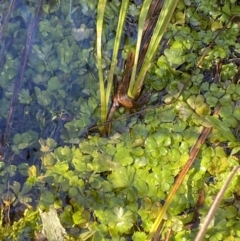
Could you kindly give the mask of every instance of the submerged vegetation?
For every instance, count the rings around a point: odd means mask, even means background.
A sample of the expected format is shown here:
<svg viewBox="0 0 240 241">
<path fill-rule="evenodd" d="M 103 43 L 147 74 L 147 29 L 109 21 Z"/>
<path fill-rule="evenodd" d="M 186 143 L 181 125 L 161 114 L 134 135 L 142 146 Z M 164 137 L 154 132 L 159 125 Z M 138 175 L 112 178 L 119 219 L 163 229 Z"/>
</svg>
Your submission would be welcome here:
<svg viewBox="0 0 240 241">
<path fill-rule="evenodd" d="M 128 59 L 128 53 L 135 51 L 135 46 L 139 46 L 137 38 L 141 31 L 138 20 L 142 13 L 142 5 L 152 1 L 123 1 L 126 5 L 117 0 L 110 1 L 82 0 L 18 1 L 12 0 L 1 3 L 0 64 L 0 121 L 1 125 L 0 200 L 1 210 L 0 221 L 0 240 L 7 240 L 64 240 L 131 240 L 135 241 L 156 240 L 194 240 L 207 215 L 212 204 L 231 171 L 239 167 L 240 87 L 239 82 L 240 64 L 239 17 L 240 7 L 238 1 L 179 1 L 161 41 L 153 51 L 144 81 L 144 92 L 152 92 L 148 105 L 130 115 L 121 107 L 114 113 L 111 134 L 102 138 L 100 131 L 111 101 L 112 84 L 106 87 L 105 79 L 112 83 L 114 75 L 119 81 L 124 75 L 124 66 L 119 59 Z M 233 176 L 209 226 L 203 240 L 215 241 L 224 240 L 240 240 L 239 214 L 240 180 L 238 174 Z M 105 4 L 103 15 L 99 17 L 100 4 Z M 122 19 L 123 29 L 118 28 L 118 19 Z M 101 39 L 101 52 L 95 43 Z M 102 27 L 100 39 L 97 31 L 97 27 Z M 133 86 L 138 87 L 143 83 L 136 82 Z M 128 94 L 133 98 L 133 87 Z M 102 81 L 100 91 L 98 81 Z"/>
</svg>

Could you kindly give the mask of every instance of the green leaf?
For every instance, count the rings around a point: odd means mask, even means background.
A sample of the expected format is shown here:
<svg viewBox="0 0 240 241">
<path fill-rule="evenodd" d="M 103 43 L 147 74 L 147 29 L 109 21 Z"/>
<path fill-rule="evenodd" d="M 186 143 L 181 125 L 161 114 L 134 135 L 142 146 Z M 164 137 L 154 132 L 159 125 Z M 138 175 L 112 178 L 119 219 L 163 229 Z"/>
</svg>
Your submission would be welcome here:
<svg viewBox="0 0 240 241">
<path fill-rule="evenodd" d="M 48 82 L 48 89 L 49 91 L 53 91 L 58 89 L 62 87 L 62 85 L 59 80 L 56 76 L 52 77 Z"/>
<path fill-rule="evenodd" d="M 135 156 L 139 157 L 143 155 L 144 153 L 144 149 L 143 151 L 142 147 L 138 147 L 131 149 L 131 153 Z"/>
<path fill-rule="evenodd" d="M 153 135 L 154 139 L 155 139 L 158 146 L 158 147 L 165 146 L 169 146 L 171 143 L 171 136 L 170 138 L 169 133 L 157 132 L 154 134 Z"/>
<path fill-rule="evenodd" d="M 72 219 L 73 217 L 74 224 L 78 225 L 86 222 L 86 218 L 85 220 L 83 216 L 82 217 L 83 207 L 82 210 L 79 210 L 73 214 Z"/>
<path fill-rule="evenodd" d="M 50 94 L 48 91 L 41 91 L 39 87 L 35 87 L 34 90 L 35 88 L 36 97 L 37 95 L 37 100 L 39 104 L 46 107 L 46 106 L 50 105 L 51 101 Z"/>
<path fill-rule="evenodd" d="M 22 163 L 18 165 L 18 171 L 19 171 L 21 175 L 25 177 L 28 176 L 27 169 L 28 171 L 29 164 L 25 163 Z"/>
<path fill-rule="evenodd" d="M 193 114 L 193 110 L 185 103 L 178 103 L 176 107 L 179 111 L 179 118 L 183 120 L 183 121 L 187 121 L 192 114 Z"/>
<path fill-rule="evenodd" d="M 147 138 L 145 142 L 145 147 L 148 152 L 151 152 L 155 150 L 158 146 L 158 145 L 154 137 L 152 136 L 151 136 Z"/>
<path fill-rule="evenodd" d="M 72 186 L 78 186 L 79 180 L 77 176 L 71 176 L 69 180 L 69 185 Z"/>
<path fill-rule="evenodd" d="M 234 116 L 231 115 L 225 118 L 223 118 L 223 123 L 224 121 L 225 126 L 233 128 L 236 128 L 238 126 L 239 122 Z"/>
<path fill-rule="evenodd" d="M 79 196 L 78 187 L 70 187 L 68 191 L 70 197 L 76 197 L 78 194 Z"/>
<path fill-rule="evenodd" d="M 133 237 L 132 235 L 132 240 L 135 241 L 145 241 L 147 237 L 146 233 L 142 232 L 134 232 Z"/>
<path fill-rule="evenodd" d="M 41 146 L 41 151 L 44 152 L 48 152 L 52 150 L 57 146 L 57 142 L 53 139 L 51 138 L 47 138 L 47 140 L 45 140 L 41 138 L 40 137 L 39 142 Z"/>
<path fill-rule="evenodd" d="M 108 179 L 112 184 L 114 188 L 125 188 L 130 187 L 134 179 L 135 174 L 135 170 L 133 167 L 129 166 L 127 167 L 121 167 L 113 172 L 113 173 L 108 176 Z"/>
<path fill-rule="evenodd" d="M 233 113 L 233 115 L 239 122 L 240 120 L 240 108 L 236 108 Z"/>
<path fill-rule="evenodd" d="M 230 219 L 232 219 L 237 216 L 238 212 L 235 206 L 229 206 L 224 208 L 225 213 L 224 217 L 225 215 L 225 218 Z"/>
<path fill-rule="evenodd" d="M 61 147 L 60 147 L 56 149 L 55 149 L 54 153 L 56 157 L 59 161 L 64 161 L 73 159 L 72 158 L 72 149 L 69 148 L 71 147 L 65 146 Z M 55 145 L 55 143 L 53 142 L 50 144 Z"/>
<path fill-rule="evenodd" d="M 115 227 L 120 233 L 124 233 L 129 231 L 135 221 L 135 218 L 133 213 L 129 210 L 125 211 L 122 207 L 117 207 L 113 209 L 113 214 L 112 212 L 111 218 L 109 221 L 109 226 Z"/>
<path fill-rule="evenodd" d="M 18 182 L 14 181 L 12 186 L 11 187 L 11 188 L 17 196 L 18 195 L 19 195 L 21 187 L 21 184 Z"/>
<path fill-rule="evenodd" d="M 211 23 L 211 29 L 213 32 L 223 28 L 223 26 L 221 22 L 215 21 Z"/>
<path fill-rule="evenodd" d="M 53 169 L 56 173 L 60 174 L 64 174 L 69 168 L 68 162 L 64 161 L 62 162 L 60 162 L 55 164 Z"/>
<path fill-rule="evenodd" d="M 41 157 L 41 161 L 42 160 L 44 166 L 47 168 L 52 168 L 56 162 L 57 161 L 56 158 L 51 154 L 53 153 L 48 153 L 46 154 Z"/>
<path fill-rule="evenodd" d="M 24 195 L 25 195 L 31 191 L 32 187 L 32 185 L 29 185 L 29 184 L 25 182 L 23 186 L 22 187 L 20 194 L 19 192 L 19 197 L 24 197 Z"/>
<path fill-rule="evenodd" d="M 220 111 L 219 114 L 221 117 L 228 118 L 230 116 L 232 116 L 233 110 L 233 108 L 231 102 L 227 105 L 223 106 L 222 106 Z"/>
<path fill-rule="evenodd" d="M 22 137 L 22 142 L 29 143 L 32 139 L 32 137 L 30 133 L 26 132 L 24 133 L 23 133 L 21 137 Z"/>
<path fill-rule="evenodd" d="M 205 117 L 208 122 L 212 125 L 212 127 L 216 128 L 221 134 L 224 137 L 228 140 L 234 142 L 236 141 L 236 139 L 232 133 L 232 131 L 225 125 L 226 124 L 217 118 L 218 117 L 212 116 L 207 116 Z"/>
<path fill-rule="evenodd" d="M 139 197 L 145 197 L 149 190 L 147 183 L 143 180 L 137 179 L 139 180 L 134 181 L 133 185 L 137 190 Z"/>
<path fill-rule="evenodd" d="M 125 147 L 120 147 L 122 148 L 118 148 L 114 156 L 114 159 L 118 162 L 122 164 L 124 166 L 126 166 L 132 164 L 133 160 L 133 158 L 131 157 L 129 148 Z"/>
<path fill-rule="evenodd" d="M 168 60 L 171 64 L 181 65 L 185 60 L 184 51 L 184 47 L 181 42 L 179 42 L 175 41 L 171 47 L 170 49 L 166 49 L 164 52 L 164 53 Z"/>
<path fill-rule="evenodd" d="M 41 193 L 41 195 L 40 199 L 41 203 L 45 206 L 48 206 L 54 203 L 55 197 L 53 193 L 49 191 L 46 190 L 45 192 Z"/>
<path fill-rule="evenodd" d="M 23 141 L 22 140 L 21 134 L 18 133 L 14 135 L 13 139 L 13 143 L 15 144 L 19 144 Z"/>
<path fill-rule="evenodd" d="M 137 168 L 143 167 L 147 165 L 148 163 L 148 159 L 145 157 L 139 157 L 141 158 L 136 158 L 134 164 Z"/>
<path fill-rule="evenodd" d="M 32 165 L 33 166 L 29 167 L 28 172 L 29 177 L 36 177 L 37 173 L 37 171 L 36 166 Z"/>
<path fill-rule="evenodd" d="M 172 122 L 176 117 L 175 108 L 171 107 L 170 108 L 166 108 L 162 110 L 160 110 L 159 114 L 158 112 L 160 119 L 161 117 L 161 121 L 164 122 Z"/>
<path fill-rule="evenodd" d="M 79 236 L 80 240 L 85 241 L 90 240 L 88 239 L 94 235 L 96 231 L 88 231 L 81 233 Z M 99 238 L 98 240 L 100 240 Z"/>
<path fill-rule="evenodd" d="M 32 99 L 31 97 L 28 89 L 23 89 L 19 92 L 19 96 L 18 98 L 20 103 L 25 104 L 30 104 L 32 100 Z"/>
</svg>

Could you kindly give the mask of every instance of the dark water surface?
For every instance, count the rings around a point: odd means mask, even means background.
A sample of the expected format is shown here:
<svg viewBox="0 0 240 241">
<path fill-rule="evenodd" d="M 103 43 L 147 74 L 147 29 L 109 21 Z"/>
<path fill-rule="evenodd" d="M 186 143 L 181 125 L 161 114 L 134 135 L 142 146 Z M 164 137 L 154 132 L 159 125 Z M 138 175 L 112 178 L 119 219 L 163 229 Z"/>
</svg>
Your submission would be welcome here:
<svg viewBox="0 0 240 241">
<path fill-rule="evenodd" d="M 31 152 L 40 148 L 39 139 L 53 138 L 59 146 L 66 143 L 78 143 L 85 127 L 95 122 L 93 113 L 98 104 L 97 95 L 98 84 L 96 76 L 96 70 L 93 57 L 95 34 L 95 4 L 88 5 L 79 1 L 14 1 L 2 1 L 0 8 L 1 25 L 0 40 L 0 117 L 1 150 L 5 162 L 15 154 L 19 154 L 19 151 L 27 149 Z M 68 125 L 63 127 L 68 121 Z"/>
</svg>

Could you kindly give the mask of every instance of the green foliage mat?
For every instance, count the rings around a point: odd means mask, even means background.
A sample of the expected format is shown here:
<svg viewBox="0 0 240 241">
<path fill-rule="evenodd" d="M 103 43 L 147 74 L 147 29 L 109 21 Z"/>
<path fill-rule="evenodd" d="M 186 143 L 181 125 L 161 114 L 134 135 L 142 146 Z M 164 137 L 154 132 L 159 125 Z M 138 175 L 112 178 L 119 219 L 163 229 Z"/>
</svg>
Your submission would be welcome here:
<svg viewBox="0 0 240 241">
<path fill-rule="evenodd" d="M 166 238 L 171 230 L 171 240 L 194 240 L 199 227 L 190 229 L 200 191 L 204 192 L 204 202 L 198 212 L 202 224 L 213 201 L 233 167 L 239 165 L 239 157 L 240 87 L 237 81 L 233 81 L 238 71 L 240 48 L 238 19 L 228 22 L 234 14 L 239 14 L 239 6 L 236 1 L 180 1 L 169 28 L 160 47 L 161 55 L 155 59 L 146 78 L 145 89 L 151 89 L 154 93 L 143 117 L 134 116 L 113 122 L 112 135 L 105 139 L 97 135 L 87 135 L 87 128 L 97 122 L 99 114 L 98 84 L 94 76 L 96 70 L 90 71 L 95 66 L 93 49 L 96 1 L 91 1 L 73 1 L 72 13 L 82 25 L 73 28 L 69 12 L 69 1 L 60 1 L 55 5 L 45 3 L 44 8 L 45 19 L 40 19 L 37 37 L 45 41 L 42 47 L 34 45 L 29 56 L 28 69 L 23 80 L 24 85 L 31 78 L 35 84 L 31 90 L 22 87 L 18 96 L 19 104 L 18 108 L 24 109 L 24 117 L 19 120 L 20 124 L 29 120 L 30 125 L 24 125 L 20 132 L 13 126 L 9 146 L 17 158 L 15 162 L 0 162 L 0 177 L 1 209 L 0 240 L 30 240 L 32 236 L 39 240 L 43 222 L 40 213 L 55 209 L 62 226 L 67 234 L 66 240 L 125 240 L 144 241 L 156 218 L 178 174 L 188 159 L 191 150 L 204 127 L 212 127 L 212 131 L 206 142 L 201 147 L 199 154 L 176 195 L 165 217 L 165 223 L 161 230 L 162 238 Z M 240 186 L 240 177 L 235 175 L 207 232 L 205 239 L 210 241 L 229 240 L 240 240 L 239 208 Z M 0 119 L 5 119 L 11 93 L 12 75 L 16 74 L 18 63 L 16 56 L 10 51 L 4 64 L 1 68 L 0 86 L 4 94 L 0 102 Z M 113 41 L 112 32 L 116 26 L 115 17 L 118 12 L 119 1 L 115 0 L 108 3 L 105 19 L 104 40 L 104 71 L 108 70 Z M 19 23 L 11 23 L 6 33 L 15 34 L 14 45 L 15 50 L 21 50 L 17 42 Z M 31 161 L 20 155 L 27 147 L 37 150 Z M 62 124 L 60 131 L 53 120 L 63 120 L 69 113 L 75 116 Z M 129 12 L 132 16 L 137 17 L 139 12 L 135 4 L 131 2 Z M 222 106 L 218 118 L 210 115 L 218 104 Z M 215 75 L 215 67 L 221 65 L 221 76 Z M 60 146 L 55 134 L 57 130 L 62 142 Z M 29 1 L 30 9 L 34 12 L 33 1 Z M 85 25 L 85 18 L 90 18 L 90 23 Z M 122 116 L 121 108 L 115 117 Z M 134 42 L 130 37 L 128 41 L 130 45 Z M 204 59 L 198 64 L 204 52 Z M 16 16 L 21 11 L 17 7 Z M 27 32 L 23 27 L 19 31 Z M 23 17 L 29 19 L 30 14 Z M 160 105 L 155 102 L 165 103 Z M 218 33 L 216 40 L 212 42 Z"/>
<path fill-rule="evenodd" d="M 41 158 L 42 162 L 41 168 L 31 167 L 27 169 L 27 162 L 24 170 L 24 163 L 18 166 L 12 166 L 8 167 L 2 164 L 2 179 L 13 170 L 20 170 L 23 175 L 28 177 L 22 189 L 16 181 L 9 189 L 17 194 L 13 204 L 18 207 L 20 203 L 27 203 L 34 199 L 39 199 L 39 207 L 45 209 L 51 205 L 59 210 L 59 219 L 71 237 L 76 237 L 83 233 L 91 232 L 92 240 L 124 240 L 128 240 L 128 236 L 135 240 L 145 240 L 146 234 L 150 229 L 173 183 L 176 176 L 188 159 L 190 150 L 201 132 L 202 127 L 181 121 L 176 114 L 176 109 L 173 105 L 151 111 L 145 115 L 144 123 L 133 123 L 129 133 L 123 134 L 115 134 L 109 138 L 91 137 L 81 142 L 78 147 L 58 147 L 53 152 L 46 150 Z M 183 184 L 175 197 L 166 217 L 166 225 L 163 230 L 164 235 L 170 226 L 176 234 L 175 240 L 181 240 L 183 237 L 191 241 L 195 232 L 186 231 L 184 225 L 191 221 L 193 213 L 198 197 L 198 190 L 203 189 L 206 196 L 205 204 L 200 210 L 201 217 L 204 218 L 216 194 L 223 184 L 227 175 L 234 165 L 239 164 L 236 156 L 226 154 L 226 146 L 219 144 L 228 141 L 215 127 L 209 139 L 212 143 L 203 145 L 194 165 L 186 177 Z M 223 240 L 211 238 L 219 235 L 219 231 L 224 237 L 239 237 L 238 213 L 239 177 L 235 177 L 228 190 L 207 235 L 213 240 Z M 35 226 L 29 219 L 32 208 L 25 210 L 25 216 L 13 225 L 15 232 L 15 237 L 23 237 L 23 235 L 30 235 L 39 225 Z M 33 188 L 39 192 L 27 194 Z M 190 117 L 193 123 L 194 118 Z M 31 200 L 26 200 L 27 196 Z"/>
</svg>

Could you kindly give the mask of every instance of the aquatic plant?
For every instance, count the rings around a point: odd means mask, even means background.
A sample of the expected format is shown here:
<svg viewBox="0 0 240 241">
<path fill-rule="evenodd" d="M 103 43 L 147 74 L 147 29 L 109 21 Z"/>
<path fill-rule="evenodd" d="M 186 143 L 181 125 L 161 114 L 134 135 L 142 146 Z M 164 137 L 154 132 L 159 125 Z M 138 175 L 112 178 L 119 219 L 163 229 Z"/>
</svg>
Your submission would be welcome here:
<svg viewBox="0 0 240 241">
<path fill-rule="evenodd" d="M 45 11 L 39 21 L 39 27 L 32 38 L 35 42 L 30 50 L 25 73 L 17 97 L 17 102 L 13 116 L 9 122 L 9 137 L 7 143 L 0 142 L 0 212 L 0 240 L 52 239 L 53 230 L 63 234 L 66 240 L 132 240 L 144 241 L 151 238 L 168 240 L 194 240 L 208 213 L 211 206 L 228 177 L 239 169 L 239 123 L 240 119 L 239 102 L 240 95 L 239 78 L 239 20 L 235 15 L 239 9 L 238 1 L 179 1 L 168 28 L 159 47 L 162 53 L 153 59 L 144 84 L 154 91 L 147 107 L 137 113 L 146 113 L 141 118 L 135 114 L 125 115 L 122 109 L 115 113 L 112 132 L 107 138 L 103 138 L 92 126 L 96 124 L 100 116 L 99 97 L 99 85 L 95 63 L 95 34 L 91 30 L 95 26 L 97 1 L 58 1 L 45 2 Z M 27 37 L 27 22 L 32 23 L 36 6 L 34 1 L 28 1 L 27 12 L 22 15 L 22 7 L 17 5 L 8 24 L 1 43 L 1 62 L 0 95 L 0 123 L 5 123 L 14 87 L 14 76 L 20 68 L 19 53 L 23 53 Z M 227 188 L 205 235 L 205 240 L 238 240 L 240 236 L 239 231 L 239 176 L 236 172 Z M 112 32 L 117 26 L 116 16 L 119 12 L 119 1 L 107 1 L 105 15 L 112 24 L 103 28 L 102 62 L 104 73 L 110 68 L 114 42 Z M 130 0 L 128 11 L 139 15 L 141 10 Z M 6 9 L 13 1 L 4 1 L 0 8 Z M 57 6 L 52 6 L 52 2 L 57 2 Z M 56 240 L 64 238 L 57 236 Z"/>
<path fill-rule="evenodd" d="M 138 23 L 138 32 L 136 44 L 136 47 L 134 51 L 134 63 L 132 69 L 131 77 L 127 93 L 130 98 L 134 99 L 139 96 L 139 94 L 141 91 L 145 76 L 158 47 L 164 33 L 171 19 L 173 13 L 178 1 L 165 1 L 157 21 L 156 22 L 156 27 L 153 32 L 148 48 L 143 63 L 140 67 L 138 65 L 140 49 L 141 49 L 144 26 L 146 21 L 148 12 L 150 8 L 151 4 L 156 8 L 157 5 L 162 5 L 161 1 L 155 1 L 145 0 L 142 5 Z M 129 3 L 129 1 L 122 2 L 119 17 L 116 35 L 114 42 L 114 45 L 110 70 L 107 82 L 107 89 L 105 94 L 105 87 L 103 74 L 102 69 L 102 56 L 101 51 L 102 41 L 102 33 L 104 14 L 105 6 L 107 2 L 103 0 L 98 2 L 97 30 L 97 59 L 99 75 L 100 92 L 101 100 L 101 118 L 102 122 L 106 120 L 108 110 L 110 94 L 112 87 L 113 77 L 117 63 L 117 57 L 121 40 L 121 37 Z M 151 16 L 148 20 L 149 22 L 153 21 L 158 16 Z M 139 73 L 137 77 L 136 75 L 137 67 Z"/>
</svg>

